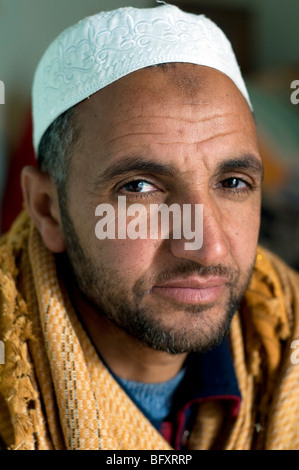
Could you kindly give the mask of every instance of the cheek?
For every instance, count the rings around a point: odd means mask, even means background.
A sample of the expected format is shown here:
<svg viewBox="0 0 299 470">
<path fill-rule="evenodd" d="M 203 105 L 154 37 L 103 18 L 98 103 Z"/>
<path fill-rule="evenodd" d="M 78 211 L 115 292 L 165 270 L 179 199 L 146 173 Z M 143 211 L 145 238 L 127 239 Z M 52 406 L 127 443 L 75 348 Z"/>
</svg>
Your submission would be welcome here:
<svg viewBox="0 0 299 470">
<path fill-rule="evenodd" d="M 130 288 L 130 284 L 134 284 L 137 279 L 144 276 L 151 266 L 154 260 L 158 244 L 156 240 L 142 239 L 131 240 L 130 238 L 122 239 L 117 239 L 117 223 L 112 225 L 112 229 L 109 238 L 101 239 L 97 238 L 97 224 L 102 218 L 95 215 L 95 210 L 90 211 L 90 208 L 86 208 L 72 220 L 75 220 L 75 228 L 79 237 L 83 250 L 93 262 L 95 268 L 101 271 L 103 268 L 107 274 L 116 275 L 121 279 L 125 278 L 128 283 L 128 288 Z M 107 224 L 104 229 L 100 231 L 101 235 L 107 231 Z"/>
<path fill-rule="evenodd" d="M 138 239 L 134 240 L 127 239 L 123 240 L 111 240 L 107 239 L 103 240 L 97 240 L 95 236 L 95 240 L 93 257 L 98 260 L 97 263 L 103 264 L 114 272 L 117 272 L 120 278 L 126 278 L 127 280 L 132 279 L 132 285 L 135 284 L 136 280 L 146 275 L 150 270 L 155 258 L 156 243 L 150 240 L 142 240 Z M 130 283 L 128 282 L 128 288 Z"/>
<path fill-rule="evenodd" d="M 254 261 L 258 242 L 260 223 L 260 205 L 257 203 L 251 207 L 245 208 L 236 212 L 231 212 L 229 217 L 227 220 L 227 227 L 226 232 L 229 239 L 232 255 L 235 261 L 243 271 L 246 266 L 250 266 Z"/>
</svg>

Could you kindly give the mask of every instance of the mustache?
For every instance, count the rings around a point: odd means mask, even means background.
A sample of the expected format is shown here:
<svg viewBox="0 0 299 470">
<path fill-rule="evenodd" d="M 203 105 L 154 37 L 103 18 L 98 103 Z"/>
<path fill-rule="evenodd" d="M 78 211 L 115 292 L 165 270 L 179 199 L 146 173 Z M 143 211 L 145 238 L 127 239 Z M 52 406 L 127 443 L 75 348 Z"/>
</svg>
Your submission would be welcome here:
<svg viewBox="0 0 299 470">
<path fill-rule="evenodd" d="M 183 279 L 193 276 L 197 276 L 203 278 L 211 276 L 220 277 L 226 279 L 229 284 L 234 284 L 237 280 L 238 276 L 238 272 L 233 268 L 221 265 L 207 266 L 202 265 L 193 261 L 185 261 L 187 262 L 182 262 L 178 265 L 171 268 L 165 269 L 155 276 L 154 277 L 140 280 L 135 287 L 135 292 L 141 295 L 149 291 L 148 286 L 152 287 L 154 285 L 178 278 Z"/>
<path fill-rule="evenodd" d="M 236 271 L 231 268 L 226 267 L 221 265 L 211 266 L 204 266 L 194 262 L 186 262 L 188 263 L 181 264 L 175 267 L 170 270 L 168 269 L 163 271 L 157 276 L 156 281 L 159 282 L 167 281 L 177 277 L 184 278 L 195 275 L 199 277 L 203 277 L 214 276 L 227 278 L 229 282 L 230 281 L 234 280 L 236 276 Z"/>
</svg>

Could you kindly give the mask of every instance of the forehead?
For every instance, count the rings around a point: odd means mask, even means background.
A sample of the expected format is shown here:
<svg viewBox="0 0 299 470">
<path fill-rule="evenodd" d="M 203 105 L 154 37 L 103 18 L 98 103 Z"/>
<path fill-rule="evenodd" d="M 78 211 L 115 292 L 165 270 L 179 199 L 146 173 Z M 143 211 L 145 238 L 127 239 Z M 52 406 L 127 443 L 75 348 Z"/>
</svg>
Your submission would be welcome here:
<svg viewBox="0 0 299 470">
<path fill-rule="evenodd" d="M 88 158 L 93 166 L 95 159 L 104 165 L 127 155 L 151 147 L 157 157 L 168 159 L 172 150 L 186 152 L 186 145 L 201 143 L 225 134 L 238 133 L 245 146 L 249 143 L 255 145 L 255 126 L 249 106 L 241 93 L 229 77 L 214 69 L 190 64 L 173 64 L 165 66 L 152 67 L 135 72 L 106 87 L 78 105 L 77 112 L 81 136 L 80 148 L 75 159 L 81 159 L 84 152 L 85 163 Z M 186 144 L 184 148 L 175 147 L 176 142 Z M 224 138 L 220 141 L 224 144 Z"/>
<path fill-rule="evenodd" d="M 145 68 L 132 73 L 120 79 L 96 93 L 88 99 L 78 105 L 79 114 L 85 117 L 89 116 L 97 110 L 96 117 L 101 117 L 100 111 L 105 112 L 105 118 L 116 119 L 121 112 L 140 113 L 145 109 L 158 106 L 162 113 L 171 107 L 183 104 L 200 104 L 203 109 L 208 106 L 220 108 L 230 104 L 236 104 L 241 112 L 245 110 L 250 113 L 249 107 L 244 97 L 230 78 L 217 70 L 207 67 L 197 65 L 181 63 L 177 64 L 166 64 Z"/>
</svg>

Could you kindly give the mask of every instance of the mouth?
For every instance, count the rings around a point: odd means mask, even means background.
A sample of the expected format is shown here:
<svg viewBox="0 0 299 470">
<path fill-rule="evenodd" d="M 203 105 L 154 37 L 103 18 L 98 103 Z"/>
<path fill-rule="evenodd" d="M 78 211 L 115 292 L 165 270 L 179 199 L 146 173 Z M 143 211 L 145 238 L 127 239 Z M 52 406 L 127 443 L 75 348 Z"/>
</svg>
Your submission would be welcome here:
<svg viewBox="0 0 299 470">
<path fill-rule="evenodd" d="M 162 284 L 153 286 L 151 290 L 152 294 L 180 303 L 192 305 L 203 304 L 216 302 L 227 286 L 228 280 L 223 278 L 217 277 L 197 278 L 193 278 L 179 279 L 168 281 Z"/>
</svg>

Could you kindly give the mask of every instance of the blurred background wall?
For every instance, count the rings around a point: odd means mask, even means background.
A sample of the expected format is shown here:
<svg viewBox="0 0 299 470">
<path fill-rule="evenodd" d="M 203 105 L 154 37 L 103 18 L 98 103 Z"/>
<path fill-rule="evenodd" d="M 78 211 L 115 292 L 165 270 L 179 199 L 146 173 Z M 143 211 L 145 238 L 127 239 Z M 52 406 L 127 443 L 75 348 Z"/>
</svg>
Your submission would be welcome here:
<svg viewBox="0 0 299 470">
<path fill-rule="evenodd" d="M 255 111 L 260 141 L 260 147 L 266 166 L 261 241 L 277 252 L 295 267 L 299 268 L 299 105 L 291 104 L 291 82 L 299 79 L 299 0 L 170 0 L 169 3 L 175 4 L 188 11 L 205 14 L 215 20 L 224 30 L 232 42 L 248 86 Z M 5 83 L 5 104 L 0 106 L 0 198 L 2 210 L 1 231 L 6 230 L 20 208 L 19 172 L 22 165 L 33 161 L 31 141 L 30 96 L 34 70 L 42 54 L 51 41 L 64 29 L 84 17 L 102 10 L 108 10 L 124 6 L 151 7 L 155 5 L 155 0 L 0 0 L 0 79 Z"/>
</svg>

